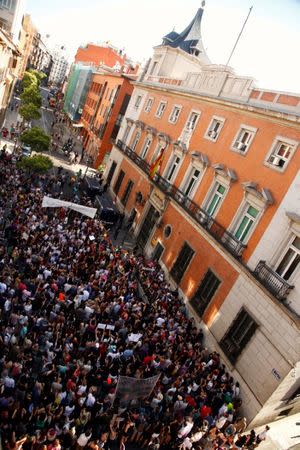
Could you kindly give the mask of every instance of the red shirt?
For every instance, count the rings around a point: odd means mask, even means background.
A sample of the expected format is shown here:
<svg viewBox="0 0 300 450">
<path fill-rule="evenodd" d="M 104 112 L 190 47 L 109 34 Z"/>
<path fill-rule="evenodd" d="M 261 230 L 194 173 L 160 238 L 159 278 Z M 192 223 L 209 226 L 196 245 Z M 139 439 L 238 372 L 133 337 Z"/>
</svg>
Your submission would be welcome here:
<svg viewBox="0 0 300 450">
<path fill-rule="evenodd" d="M 204 405 L 203 405 L 200 412 L 202 418 L 204 418 L 211 414 L 212 412 L 212 408 L 210 406 Z"/>
</svg>

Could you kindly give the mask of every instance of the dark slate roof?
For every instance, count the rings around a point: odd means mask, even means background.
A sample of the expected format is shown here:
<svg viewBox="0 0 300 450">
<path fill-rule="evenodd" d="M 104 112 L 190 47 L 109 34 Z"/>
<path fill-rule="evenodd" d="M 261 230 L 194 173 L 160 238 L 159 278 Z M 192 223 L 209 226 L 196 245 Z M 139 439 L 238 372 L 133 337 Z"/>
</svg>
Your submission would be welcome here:
<svg viewBox="0 0 300 450">
<path fill-rule="evenodd" d="M 202 41 L 201 32 L 201 22 L 203 13 L 203 9 L 199 8 L 194 18 L 187 28 L 179 34 L 173 31 L 166 35 L 163 39 L 163 45 L 168 45 L 174 48 L 180 48 L 190 54 L 194 54 L 194 50 L 198 50 L 201 54 L 206 56 Z"/>
<path fill-rule="evenodd" d="M 167 34 L 167 35 L 163 37 L 163 40 L 166 40 L 172 42 L 179 37 L 179 34 L 177 32 L 173 31 Z"/>
</svg>

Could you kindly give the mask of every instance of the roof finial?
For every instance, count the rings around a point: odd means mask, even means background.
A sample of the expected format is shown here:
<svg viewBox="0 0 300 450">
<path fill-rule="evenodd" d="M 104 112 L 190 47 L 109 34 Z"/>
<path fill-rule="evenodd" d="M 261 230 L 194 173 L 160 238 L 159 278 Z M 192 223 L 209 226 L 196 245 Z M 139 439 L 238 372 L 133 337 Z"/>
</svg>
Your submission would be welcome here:
<svg viewBox="0 0 300 450">
<path fill-rule="evenodd" d="M 203 9 L 205 6 L 205 0 L 203 0 L 201 5 Z"/>
</svg>

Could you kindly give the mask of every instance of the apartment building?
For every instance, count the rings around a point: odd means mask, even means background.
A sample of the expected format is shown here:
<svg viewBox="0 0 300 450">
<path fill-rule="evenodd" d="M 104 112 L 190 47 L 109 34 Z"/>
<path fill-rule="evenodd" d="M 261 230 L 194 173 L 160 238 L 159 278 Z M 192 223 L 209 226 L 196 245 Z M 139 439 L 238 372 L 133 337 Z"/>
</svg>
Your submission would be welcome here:
<svg viewBox="0 0 300 450">
<path fill-rule="evenodd" d="M 10 36 L 15 44 L 17 44 L 19 39 L 19 34 L 21 27 L 21 23 L 23 15 L 25 4 L 25 0 L 0 0 L 0 28 L 4 29 Z"/>
<path fill-rule="evenodd" d="M 147 72 L 136 82 L 126 114 L 110 155 L 105 177 L 118 204 L 134 221 L 134 232 L 137 243 L 146 254 L 157 259 L 167 274 L 171 284 L 179 289 L 191 314 L 205 331 L 207 345 L 217 350 L 231 373 L 241 386 L 244 412 L 255 427 L 300 412 L 300 194 L 300 95 L 255 88 L 252 78 L 238 76 L 231 67 L 212 64 L 205 51 L 201 35 L 202 7 L 190 24 L 182 33 L 172 32 L 165 36 L 161 45 L 155 47 Z"/>
<path fill-rule="evenodd" d="M 130 78 L 126 75 L 122 74 L 106 69 L 102 69 L 93 74 L 89 91 L 88 92 L 81 119 L 83 127 L 82 136 L 83 134 L 83 143 L 86 153 L 94 162 L 94 166 L 97 167 L 102 163 L 104 158 L 106 159 L 112 148 L 112 139 L 115 139 L 118 133 L 133 91 L 133 86 Z"/>
<path fill-rule="evenodd" d="M 0 29 L 0 126 L 2 127 L 3 122 L 5 117 L 6 111 L 10 101 L 13 89 L 17 76 L 17 72 L 18 60 L 20 57 L 20 53 L 17 47 L 13 42 L 11 37 L 4 29 Z"/>
<path fill-rule="evenodd" d="M 89 43 L 86 45 L 78 48 L 75 57 L 75 63 L 84 63 L 84 64 L 96 67 L 102 67 L 104 66 L 115 69 L 113 71 L 125 73 L 132 75 L 137 75 L 141 66 L 127 57 L 123 50 L 118 49 L 107 42 L 103 42 L 105 43 L 97 44 Z"/>
<path fill-rule="evenodd" d="M 55 52 L 54 52 L 52 56 L 53 58 L 53 62 L 51 70 L 49 77 L 49 82 L 57 85 L 61 85 L 65 78 L 66 77 L 69 66 L 68 62 L 65 56 L 61 53 L 57 51 Z"/>
<path fill-rule="evenodd" d="M 81 117 L 87 94 L 90 86 L 91 78 L 93 73 L 93 69 L 91 66 L 80 64 L 74 64 L 71 68 L 65 93 L 64 105 L 63 109 L 72 121 L 79 121 Z"/>
</svg>

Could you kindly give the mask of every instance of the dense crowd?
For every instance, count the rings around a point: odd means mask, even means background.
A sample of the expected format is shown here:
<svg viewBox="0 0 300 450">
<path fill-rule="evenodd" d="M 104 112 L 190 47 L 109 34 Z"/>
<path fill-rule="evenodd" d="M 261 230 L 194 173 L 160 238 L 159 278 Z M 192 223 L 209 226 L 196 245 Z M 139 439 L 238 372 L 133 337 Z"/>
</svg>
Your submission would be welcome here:
<svg viewBox="0 0 300 450">
<path fill-rule="evenodd" d="M 61 209 L 45 209 L 41 207 L 43 195 L 53 192 L 53 177 L 28 176 L 16 168 L 8 156 L 2 154 L 0 164 L 0 206 L 5 217 L 2 226 L 5 240 L 0 247 L 0 307 L 1 311 L 0 334 L 0 420 L 2 444 L 5 449 L 57 450 L 62 449 L 176 449 L 180 450 L 193 449 L 253 449 L 266 437 L 267 429 L 258 436 L 253 432 L 242 434 L 246 428 L 246 421 L 240 412 L 241 404 L 239 384 L 233 380 L 220 360 L 219 354 L 208 350 L 204 345 L 202 331 L 195 326 L 177 292 L 171 289 L 158 265 L 138 255 L 113 247 L 100 221 Z M 157 374 L 161 375 L 150 397 L 130 400 L 115 394 L 119 375 L 143 379 Z M 132 334 L 140 337 L 136 342 L 129 339 Z M 113 325 L 108 329 L 104 329 L 103 324 Z"/>
</svg>

